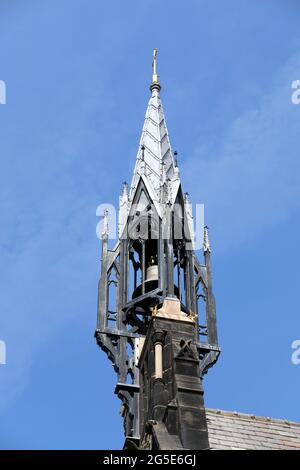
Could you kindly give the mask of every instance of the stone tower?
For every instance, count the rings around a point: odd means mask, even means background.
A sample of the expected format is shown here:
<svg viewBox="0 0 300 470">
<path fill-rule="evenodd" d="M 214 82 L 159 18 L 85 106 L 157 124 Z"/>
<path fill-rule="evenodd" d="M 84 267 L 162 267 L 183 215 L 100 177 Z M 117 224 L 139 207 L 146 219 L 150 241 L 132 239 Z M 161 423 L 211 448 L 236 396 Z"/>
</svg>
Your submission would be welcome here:
<svg viewBox="0 0 300 470">
<path fill-rule="evenodd" d="M 183 192 L 176 154 L 171 147 L 160 95 L 161 87 L 157 73 L 155 49 L 153 63 L 153 75 L 150 87 L 151 94 L 146 113 L 133 176 L 130 188 L 124 183 L 120 199 L 118 241 L 113 249 L 108 249 L 108 214 L 104 214 L 102 240 L 102 266 L 99 284 L 97 329 L 95 335 L 98 344 L 112 362 L 118 378 L 115 391 L 122 403 L 121 412 L 124 420 L 125 448 L 156 449 L 209 449 L 209 444 L 203 394 L 202 377 L 216 361 L 220 352 L 217 337 L 215 303 L 212 291 L 210 258 L 211 254 L 207 227 L 203 228 L 203 262 L 195 256 L 192 208 L 187 194 Z"/>
</svg>

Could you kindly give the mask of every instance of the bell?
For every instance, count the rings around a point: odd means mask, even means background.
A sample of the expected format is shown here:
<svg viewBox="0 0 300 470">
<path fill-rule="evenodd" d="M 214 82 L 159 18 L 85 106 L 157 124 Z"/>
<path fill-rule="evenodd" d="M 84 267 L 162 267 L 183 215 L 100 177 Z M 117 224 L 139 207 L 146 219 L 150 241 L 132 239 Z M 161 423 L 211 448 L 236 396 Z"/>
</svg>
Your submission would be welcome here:
<svg viewBox="0 0 300 470">
<path fill-rule="evenodd" d="M 158 266 L 156 263 L 156 257 L 152 256 L 151 255 L 148 267 L 146 271 L 145 282 L 156 281 L 158 281 Z"/>
<path fill-rule="evenodd" d="M 157 261 L 155 256 L 151 256 L 149 262 L 145 275 L 145 284 L 144 282 L 145 293 L 149 292 L 157 288 L 159 276 L 158 275 L 158 268 Z M 133 299 L 141 295 L 142 291 L 142 285 L 141 285 L 137 287 L 133 293 L 132 297 Z"/>
<path fill-rule="evenodd" d="M 146 277 L 145 282 L 153 281 L 157 281 L 158 279 L 158 265 L 151 265 L 147 268 L 146 273 Z"/>
</svg>

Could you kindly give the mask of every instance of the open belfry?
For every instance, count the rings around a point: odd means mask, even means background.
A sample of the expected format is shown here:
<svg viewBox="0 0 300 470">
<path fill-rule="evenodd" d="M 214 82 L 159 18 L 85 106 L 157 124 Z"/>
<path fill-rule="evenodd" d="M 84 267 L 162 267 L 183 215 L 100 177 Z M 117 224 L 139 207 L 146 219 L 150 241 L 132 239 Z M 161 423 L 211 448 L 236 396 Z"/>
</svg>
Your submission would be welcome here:
<svg viewBox="0 0 300 470">
<path fill-rule="evenodd" d="M 160 95 L 161 88 L 157 71 L 155 49 L 153 63 L 153 75 L 150 87 L 151 95 L 147 109 L 130 190 L 125 183 L 120 199 L 119 218 L 119 240 L 113 250 L 108 250 L 108 239 L 107 220 L 103 222 L 102 247 L 102 270 L 99 288 L 98 323 L 96 333 L 97 342 L 112 362 L 118 378 L 115 392 L 122 401 L 122 415 L 124 419 L 125 447 L 135 446 L 147 449 L 209 449 L 207 426 L 203 397 L 202 376 L 217 360 L 219 353 L 217 341 L 215 304 L 211 286 L 210 253 L 207 229 L 205 229 L 204 264 L 199 262 L 193 251 L 193 229 L 191 205 L 182 188 L 179 170 L 170 142 Z M 204 309 L 199 308 L 201 303 L 206 305 Z"/>
<path fill-rule="evenodd" d="M 117 376 L 115 392 L 121 401 L 121 413 L 124 420 L 125 449 L 197 450 L 254 448 L 265 447 L 256 430 L 263 430 L 267 448 L 288 448 L 287 437 L 281 447 L 277 441 L 280 431 L 284 436 L 291 429 L 291 441 L 300 447 L 300 426 L 295 423 L 205 409 L 202 378 L 216 362 L 220 353 L 217 334 L 215 301 L 212 289 L 211 268 L 211 252 L 207 226 L 203 228 L 202 261 L 195 254 L 195 248 L 192 209 L 188 194 L 183 192 L 176 155 L 171 146 L 160 96 L 161 86 L 157 70 L 157 51 L 154 50 L 152 82 L 150 86 L 151 94 L 146 113 L 132 180 L 130 188 L 125 182 L 120 198 L 118 230 L 118 240 L 113 250 L 108 247 L 108 213 L 104 215 L 102 237 L 102 263 L 98 297 L 98 315 L 95 336 L 98 344 L 110 359 Z"/>
</svg>

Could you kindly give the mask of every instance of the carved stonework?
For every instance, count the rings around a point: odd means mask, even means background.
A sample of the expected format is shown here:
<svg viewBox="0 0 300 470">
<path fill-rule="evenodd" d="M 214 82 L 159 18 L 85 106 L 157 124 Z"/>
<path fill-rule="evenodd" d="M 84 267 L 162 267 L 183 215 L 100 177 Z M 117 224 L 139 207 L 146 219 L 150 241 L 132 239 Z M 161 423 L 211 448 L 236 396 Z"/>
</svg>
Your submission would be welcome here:
<svg viewBox="0 0 300 470">
<path fill-rule="evenodd" d="M 152 341 L 154 345 L 157 343 L 161 344 L 162 346 L 164 343 L 165 338 L 166 332 L 167 331 L 157 330 L 153 333 L 152 337 Z"/>
<path fill-rule="evenodd" d="M 176 358 L 180 358 L 197 360 L 199 359 L 197 356 L 196 348 L 194 347 L 192 347 L 192 340 L 190 340 L 182 339 L 180 342 L 180 349 L 176 357 Z"/>
</svg>

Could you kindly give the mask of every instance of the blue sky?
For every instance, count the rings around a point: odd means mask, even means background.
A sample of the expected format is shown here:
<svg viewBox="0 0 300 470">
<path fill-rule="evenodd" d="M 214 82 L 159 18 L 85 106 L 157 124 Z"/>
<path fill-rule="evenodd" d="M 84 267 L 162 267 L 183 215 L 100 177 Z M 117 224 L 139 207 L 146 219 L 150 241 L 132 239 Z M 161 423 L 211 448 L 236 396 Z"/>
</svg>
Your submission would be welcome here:
<svg viewBox="0 0 300 470">
<path fill-rule="evenodd" d="M 172 145 L 178 151 L 182 182 L 194 202 L 204 202 L 213 248 L 213 278 L 222 355 L 218 363 L 205 378 L 206 406 L 300 421 L 299 406 L 300 367 L 291 364 L 291 343 L 300 337 L 298 295 L 299 291 L 300 181 L 299 145 L 300 107 L 291 103 L 291 82 L 300 78 L 300 6 L 297 0 L 211 0 L 165 1 L 35 0 L 2 0 L 0 7 L 0 77 L 7 85 L 7 105 L 0 105 L 0 209 L 1 219 L 0 242 L 0 339 L 7 343 L 7 365 L 0 365 L 0 447 L 5 449 L 92 448 L 119 448 L 123 446 L 122 421 L 118 414 L 120 402 L 113 394 L 116 376 L 105 355 L 96 347 L 93 337 L 96 319 L 97 286 L 100 264 L 100 243 L 95 234 L 97 205 L 104 202 L 117 203 L 122 181 L 130 181 L 149 93 L 153 47 L 158 47 L 163 100 Z"/>
</svg>

